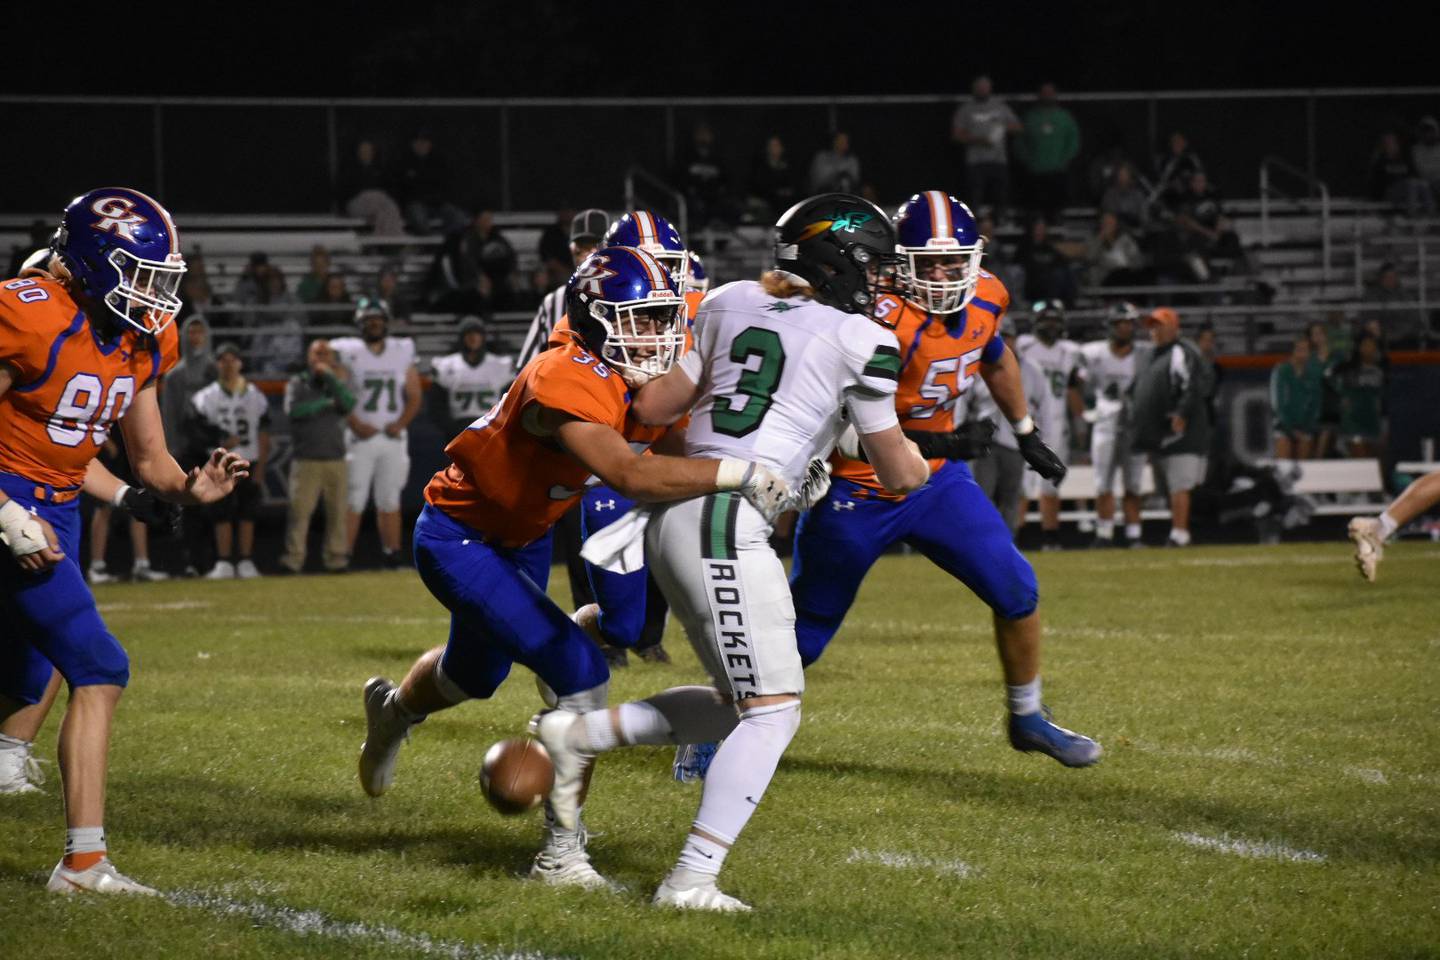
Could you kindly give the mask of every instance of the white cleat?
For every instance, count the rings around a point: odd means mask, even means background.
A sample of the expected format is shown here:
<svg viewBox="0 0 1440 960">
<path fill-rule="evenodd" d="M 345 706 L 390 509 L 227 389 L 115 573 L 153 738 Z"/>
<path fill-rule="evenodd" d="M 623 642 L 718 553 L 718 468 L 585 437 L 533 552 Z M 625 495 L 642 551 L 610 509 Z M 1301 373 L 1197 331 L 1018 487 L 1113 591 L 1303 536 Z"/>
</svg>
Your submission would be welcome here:
<svg viewBox="0 0 1440 960">
<path fill-rule="evenodd" d="M 8 745 L 0 751 L 0 795 L 15 795 L 45 792 L 39 787 L 46 779 L 39 760 L 32 754 L 33 744 L 0 735 L 0 741 Z"/>
<path fill-rule="evenodd" d="M 1365 581 L 1373 582 L 1376 578 L 1378 565 L 1383 558 L 1384 550 L 1384 538 L 1379 520 L 1367 517 L 1355 517 L 1348 524 L 1348 536 L 1355 544 L 1355 563 Z"/>
<path fill-rule="evenodd" d="M 544 849 L 537 854 L 530 870 L 530 877 L 552 886 L 566 886 L 597 890 L 619 891 L 620 887 L 599 874 L 591 864 L 586 847 L 588 835 L 582 825 L 577 832 L 563 834 L 551 833 Z"/>
<path fill-rule="evenodd" d="M 204 579 L 209 580 L 225 580 L 234 579 L 236 574 L 235 567 L 230 561 L 224 560 L 219 560 L 209 572 L 205 574 Z"/>
<path fill-rule="evenodd" d="M 369 796 L 379 797 L 392 785 L 399 749 L 408 738 L 411 723 L 400 716 L 392 701 L 392 694 L 397 689 L 395 685 L 381 677 L 372 677 L 364 686 L 364 702 L 367 724 L 367 737 L 362 746 L 359 761 L 359 776 L 362 787 Z"/>
<path fill-rule="evenodd" d="M 89 892 L 110 894 L 117 893 L 158 896 L 159 892 L 153 888 L 143 885 L 121 873 L 107 857 L 85 870 L 78 871 L 65 868 L 63 860 L 56 865 L 47 883 L 47 891 L 68 895 L 78 892 Z"/>
<path fill-rule="evenodd" d="M 682 890 L 670 886 L 668 880 L 660 885 L 651 902 L 657 906 L 668 906 L 681 909 L 704 910 L 719 912 L 750 912 L 753 908 L 742 901 L 721 892 L 713 880 L 708 883 Z"/>
<path fill-rule="evenodd" d="M 169 579 L 169 574 L 155 569 L 147 563 L 143 564 L 136 563 L 132 569 L 131 579 L 135 582 L 162 582 Z"/>
<path fill-rule="evenodd" d="M 251 559 L 246 558 L 241 560 L 238 564 L 236 570 L 236 576 L 241 579 L 254 579 L 262 576 Z"/>
<path fill-rule="evenodd" d="M 86 579 L 92 585 L 108 584 L 118 582 L 119 576 L 110 573 L 103 562 L 91 564 L 87 572 Z"/>
<path fill-rule="evenodd" d="M 542 742 L 550 756 L 554 770 L 554 782 L 548 798 L 555 819 L 561 828 L 570 831 L 578 830 L 580 797 L 585 784 L 585 774 L 593 759 L 570 747 L 567 741 L 567 734 L 573 724 L 580 721 L 580 715 L 566 710 L 556 709 L 541 712 L 533 717 L 529 725 L 529 731 Z"/>
</svg>

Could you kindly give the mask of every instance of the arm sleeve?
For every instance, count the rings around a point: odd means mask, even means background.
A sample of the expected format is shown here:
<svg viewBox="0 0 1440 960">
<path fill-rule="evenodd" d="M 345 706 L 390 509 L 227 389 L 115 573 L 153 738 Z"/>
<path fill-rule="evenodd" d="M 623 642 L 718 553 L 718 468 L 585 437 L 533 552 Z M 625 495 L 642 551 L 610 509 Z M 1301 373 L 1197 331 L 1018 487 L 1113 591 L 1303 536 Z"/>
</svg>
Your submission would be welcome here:
<svg viewBox="0 0 1440 960">
<path fill-rule="evenodd" d="M 853 392 L 846 396 L 845 405 L 847 416 L 859 434 L 871 434 L 896 426 L 899 422 L 894 403 L 893 396 L 877 396 Z"/>
</svg>

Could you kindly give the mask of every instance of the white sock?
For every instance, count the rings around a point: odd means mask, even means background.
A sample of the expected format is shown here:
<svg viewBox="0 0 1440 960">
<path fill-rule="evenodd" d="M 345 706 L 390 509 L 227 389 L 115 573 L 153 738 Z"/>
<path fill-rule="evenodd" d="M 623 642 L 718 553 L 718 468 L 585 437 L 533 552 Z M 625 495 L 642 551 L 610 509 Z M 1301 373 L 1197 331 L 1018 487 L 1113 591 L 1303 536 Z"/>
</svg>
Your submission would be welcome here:
<svg viewBox="0 0 1440 960">
<path fill-rule="evenodd" d="M 667 879 L 668 884 L 677 889 L 688 889 L 713 880 L 718 875 L 730 849 L 728 845 L 717 843 L 692 831 L 687 837 L 676 865 Z"/>
<path fill-rule="evenodd" d="M 1391 537 L 1398 527 L 1397 523 L 1387 510 L 1380 514 L 1378 519 L 1380 524 L 1382 541 Z"/>
<path fill-rule="evenodd" d="M 1191 536 L 1189 531 L 1176 528 L 1172 528 L 1169 535 L 1169 539 L 1176 544 L 1183 546 L 1189 545 L 1191 541 Z"/>
<path fill-rule="evenodd" d="M 1142 535 L 1142 525 L 1138 523 L 1126 523 L 1125 528 L 1126 538 L 1131 541 L 1138 541 Z"/>
<path fill-rule="evenodd" d="M 569 733 L 573 746 L 585 753 L 593 755 L 608 751 L 621 745 L 610 710 L 602 709 L 583 714 L 579 722 L 571 726 Z"/>
<path fill-rule="evenodd" d="M 644 701 L 623 703 L 618 707 L 616 719 L 620 741 L 627 745 L 644 744 L 654 745 L 673 743 L 673 729 L 665 714 L 652 704 Z"/>
<path fill-rule="evenodd" d="M 1111 541 L 1114 537 L 1115 524 L 1113 520 L 1098 520 L 1096 526 L 1096 534 L 1097 538 Z"/>
<path fill-rule="evenodd" d="M 1007 701 L 1010 712 L 1017 715 L 1027 715 L 1039 712 L 1041 708 L 1041 681 L 1038 675 L 1029 683 L 1017 685 L 1007 685 Z"/>
<path fill-rule="evenodd" d="M 643 700 L 622 704 L 618 709 L 618 741 L 613 729 L 600 728 L 592 735 L 588 723 L 592 714 L 586 713 L 587 724 L 583 732 L 576 728 L 572 745 L 583 752 L 598 753 L 623 745 L 662 745 L 712 742 L 724 739 L 740 720 L 735 707 L 724 700 L 713 687 L 697 685 L 671 688 Z M 603 713 L 609 719 L 609 711 Z"/>
<path fill-rule="evenodd" d="M 107 851 L 103 827 L 67 828 L 66 837 L 65 854 L 68 856 L 73 854 L 103 852 Z"/>
<path fill-rule="evenodd" d="M 732 844 L 749 820 L 768 787 L 783 753 L 793 738 L 801 719 L 800 701 L 796 700 L 744 711 L 738 723 L 717 750 L 704 782 L 701 804 L 694 823 L 695 828 Z M 696 853 L 688 861 L 685 856 L 697 839 L 692 832 L 676 868 L 697 869 L 692 861 L 712 862 L 702 854 L 715 852 L 708 847 L 696 846 Z"/>
</svg>

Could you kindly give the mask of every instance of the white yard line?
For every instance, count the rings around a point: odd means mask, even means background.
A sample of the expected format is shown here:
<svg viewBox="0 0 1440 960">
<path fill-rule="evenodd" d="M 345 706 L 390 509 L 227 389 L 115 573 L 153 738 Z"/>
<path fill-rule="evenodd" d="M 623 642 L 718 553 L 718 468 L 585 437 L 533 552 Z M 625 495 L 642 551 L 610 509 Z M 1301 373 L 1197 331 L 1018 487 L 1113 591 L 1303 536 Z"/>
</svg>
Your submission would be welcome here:
<svg viewBox="0 0 1440 960">
<path fill-rule="evenodd" d="M 242 917 L 257 925 L 306 937 L 384 945 L 409 955 L 445 958 L 449 960 L 557 960 L 551 955 L 530 951 L 507 951 L 459 941 L 438 940 L 424 934 L 413 934 L 393 928 L 339 920 L 316 911 L 236 899 L 197 891 L 178 891 L 166 895 L 167 901 L 176 906 L 198 909 L 222 917 Z"/>
<path fill-rule="evenodd" d="M 956 876 L 963 879 L 972 878 L 979 873 L 977 868 L 963 861 L 948 859 L 937 859 L 911 854 L 889 851 L 878 851 L 855 848 L 847 857 L 846 862 L 877 865 L 895 869 L 915 869 Z"/>
<path fill-rule="evenodd" d="M 1295 862 L 1324 863 L 1327 858 L 1322 854 L 1316 852 L 1291 848 L 1281 844 L 1265 841 L 1252 841 L 1228 836 L 1212 837 L 1186 832 L 1175 832 L 1174 838 L 1187 845 L 1206 850 L 1255 859 L 1268 859 Z"/>
<path fill-rule="evenodd" d="M 213 605 L 210 601 L 188 600 L 166 602 L 140 603 L 119 602 L 115 603 L 103 603 L 97 605 L 98 610 L 103 613 L 127 611 L 168 611 L 206 609 Z"/>
</svg>

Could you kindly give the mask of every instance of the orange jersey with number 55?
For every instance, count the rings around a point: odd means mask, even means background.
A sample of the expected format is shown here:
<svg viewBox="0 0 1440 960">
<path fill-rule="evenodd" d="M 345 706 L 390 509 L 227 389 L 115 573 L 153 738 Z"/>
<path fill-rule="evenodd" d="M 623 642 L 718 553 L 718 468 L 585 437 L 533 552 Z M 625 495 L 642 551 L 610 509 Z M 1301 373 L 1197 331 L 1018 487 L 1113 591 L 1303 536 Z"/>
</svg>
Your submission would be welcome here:
<svg viewBox="0 0 1440 960">
<path fill-rule="evenodd" d="M 435 474 L 425 490 L 426 501 L 452 518 L 479 531 L 498 547 L 521 547 L 541 536 L 582 496 L 590 471 L 553 438 L 537 435 L 534 414 L 541 406 L 585 421 L 609 425 L 635 447 L 646 447 L 665 433 L 667 428 L 643 426 L 629 416 L 631 393 L 621 376 L 568 337 L 563 345 L 541 353 L 526 365 L 501 401 L 446 446 L 452 465 Z"/>
<path fill-rule="evenodd" d="M 178 362 L 178 335 L 172 323 L 154 337 L 130 328 L 104 341 L 61 281 L 47 277 L 25 277 L 0 284 L 0 363 L 9 369 L 13 383 L 0 399 L 0 472 L 19 475 L 41 484 L 64 488 L 82 483 L 89 463 L 102 448 L 113 425 L 124 417 L 138 391 L 151 384 Z"/>
<path fill-rule="evenodd" d="M 894 322 L 901 353 L 901 369 L 895 405 L 903 429 L 945 432 L 955 430 L 954 408 L 979 372 L 980 363 L 997 363 L 1005 347 L 998 328 L 1009 304 L 1009 294 L 1000 280 L 981 270 L 974 298 L 959 312 L 945 316 L 932 314 L 892 294 L 885 295 L 877 305 L 876 316 L 888 323 Z M 874 491 L 877 496 L 888 497 L 869 464 L 840 457 L 838 453 L 832 457 L 833 475 Z M 932 472 L 944 464 L 944 460 L 932 460 Z"/>
</svg>

